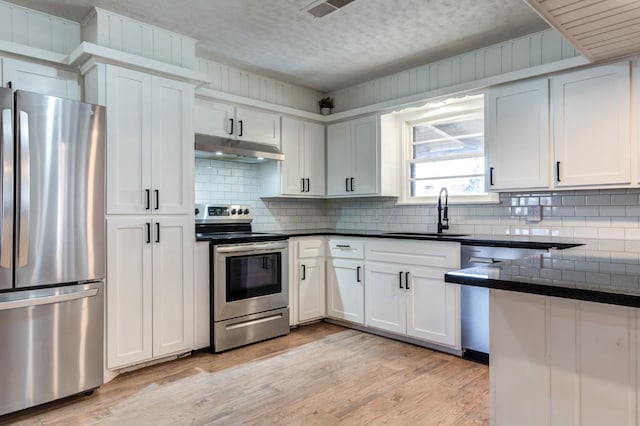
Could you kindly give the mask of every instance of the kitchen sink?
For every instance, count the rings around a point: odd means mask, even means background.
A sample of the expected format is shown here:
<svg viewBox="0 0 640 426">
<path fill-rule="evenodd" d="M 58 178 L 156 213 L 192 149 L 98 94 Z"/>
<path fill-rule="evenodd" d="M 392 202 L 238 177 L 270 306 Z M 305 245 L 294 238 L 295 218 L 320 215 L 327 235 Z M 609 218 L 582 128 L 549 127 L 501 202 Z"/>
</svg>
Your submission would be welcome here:
<svg viewBox="0 0 640 426">
<path fill-rule="evenodd" d="M 461 237 L 468 236 L 468 234 L 445 233 L 429 233 L 409 232 L 389 232 L 384 235 L 396 235 L 400 236 L 404 235 L 411 236 L 436 237 L 438 238 L 443 237 Z"/>
</svg>

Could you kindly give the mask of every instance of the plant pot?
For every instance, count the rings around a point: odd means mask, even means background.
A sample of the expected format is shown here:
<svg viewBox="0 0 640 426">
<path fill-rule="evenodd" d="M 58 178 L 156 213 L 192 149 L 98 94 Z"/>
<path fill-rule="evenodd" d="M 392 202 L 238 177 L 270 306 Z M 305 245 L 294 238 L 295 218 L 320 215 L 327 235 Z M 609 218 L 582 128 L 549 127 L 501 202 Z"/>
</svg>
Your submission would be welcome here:
<svg viewBox="0 0 640 426">
<path fill-rule="evenodd" d="M 331 114 L 332 109 L 330 108 L 324 107 L 326 108 L 321 108 L 321 114 L 323 115 L 327 115 Z"/>
</svg>

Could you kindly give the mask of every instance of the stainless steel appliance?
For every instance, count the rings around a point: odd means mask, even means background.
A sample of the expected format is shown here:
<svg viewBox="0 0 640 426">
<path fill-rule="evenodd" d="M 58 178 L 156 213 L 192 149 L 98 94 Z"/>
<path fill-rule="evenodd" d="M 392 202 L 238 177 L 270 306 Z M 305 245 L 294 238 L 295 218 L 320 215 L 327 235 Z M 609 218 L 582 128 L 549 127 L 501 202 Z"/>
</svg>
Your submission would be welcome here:
<svg viewBox="0 0 640 426">
<path fill-rule="evenodd" d="M 266 160 L 275 160 L 280 161 L 284 160 L 284 154 L 279 146 L 257 143 L 244 140 L 237 140 L 202 134 L 195 134 L 195 154 L 196 158 L 214 159 L 247 163 L 261 163 Z"/>
<path fill-rule="evenodd" d="M 0 346 L 0 415 L 96 388 L 103 383 L 103 309 L 105 265 L 104 206 L 104 107 L 31 93 L 0 88 L 1 129 L 0 150 L 2 165 L 0 186 L 2 205 L 0 212 Z"/>
<path fill-rule="evenodd" d="M 489 293 L 488 288 L 460 285 L 461 309 L 461 341 L 464 357 L 488 363 L 490 350 L 489 339 Z M 480 265 L 494 263 L 507 260 L 512 260 L 546 252 L 548 250 L 502 247 L 461 245 L 461 269 L 468 268 Z"/>
<path fill-rule="evenodd" d="M 274 234 L 253 233 L 251 229 L 251 212 L 249 206 L 214 206 L 198 205 L 196 209 L 196 235 L 199 240 L 210 240 L 211 348 L 214 353 L 289 333 L 288 282 L 288 247 L 287 236 Z"/>
</svg>

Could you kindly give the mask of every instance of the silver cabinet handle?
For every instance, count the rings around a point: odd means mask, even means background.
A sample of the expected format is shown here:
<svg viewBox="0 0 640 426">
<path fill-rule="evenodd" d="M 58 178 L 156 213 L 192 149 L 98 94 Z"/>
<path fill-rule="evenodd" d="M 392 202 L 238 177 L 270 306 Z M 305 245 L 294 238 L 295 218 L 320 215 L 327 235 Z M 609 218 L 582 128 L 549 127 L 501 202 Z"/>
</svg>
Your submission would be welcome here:
<svg viewBox="0 0 640 426">
<path fill-rule="evenodd" d="M 51 296 L 46 296 L 34 298 L 27 298 L 0 303 L 0 311 L 4 310 L 8 310 L 34 306 L 64 302 L 95 296 L 98 292 L 98 288 L 93 288 L 77 292 Z"/>
<path fill-rule="evenodd" d="M 336 247 L 339 248 L 352 248 L 350 247 L 352 246 L 348 245 L 337 244 Z"/>
<path fill-rule="evenodd" d="M 12 243 L 12 229 L 13 203 L 12 192 L 13 194 L 13 166 L 14 146 L 11 109 L 4 109 L 2 112 L 2 160 L 3 164 L 11 164 L 11 167 L 3 166 L 2 173 L 2 205 L 0 211 L 0 267 L 7 268 L 11 267 Z"/>
<path fill-rule="evenodd" d="M 28 123 L 29 117 L 26 112 L 20 110 L 19 115 L 19 125 L 18 123 L 20 148 L 19 151 L 19 186 L 20 190 L 19 199 L 19 211 L 18 218 L 19 222 L 18 231 L 18 266 L 26 266 L 28 263 L 29 241 L 29 215 L 30 193 L 30 174 L 29 141 L 29 128 Z"/>
</svg>

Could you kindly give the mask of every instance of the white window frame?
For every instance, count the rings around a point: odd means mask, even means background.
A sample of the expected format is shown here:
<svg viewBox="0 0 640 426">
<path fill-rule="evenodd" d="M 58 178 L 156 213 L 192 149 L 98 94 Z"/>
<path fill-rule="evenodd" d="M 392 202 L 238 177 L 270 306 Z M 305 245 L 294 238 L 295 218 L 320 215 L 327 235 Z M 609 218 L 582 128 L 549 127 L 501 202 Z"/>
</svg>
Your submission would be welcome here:
<svg viewBox="0 0 640 426">
<path fill-rule="evenodd" d="M 444 119 L 458 114 L 462 117 L 476 115 L 480 113 L 484 114 L 484 102 L 475 98 L 465 97 L 429 101 L 426 105 L 397 114 L 398 123 L 400 128 L 400 139 L 401 145 L 399 166 L 401 170 L 399 174 L 401 181 L 400 196 L 397 204 L 410 204 L 414 205 L 433 204 L 437 202 L 438 196 L 416 197 L 411 197 L 411 187 L 410 166 L 413 161 L 413 134 L 412 129 L 414 125 L 427 121 L 436 121 L 440 118 Z M 483 194 L 471 195 L 449 195 L 449 204 L 456 204 L 499 203 L 499 194 L 488 192 Z M 485 173 L 482 177 L 486 187 L 486 140 L 483 155 L 485 160 Z M 456 156 L 452 156 L 447 159 L 452 159 Z M 476 93 L 470 96 L 480 95 Z"/>
</svg>

